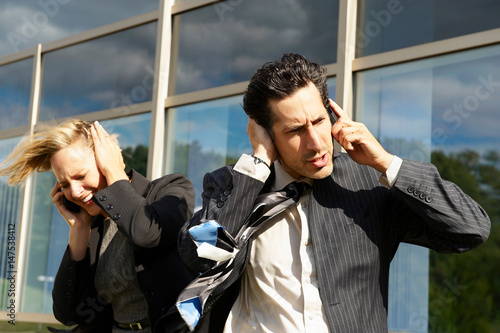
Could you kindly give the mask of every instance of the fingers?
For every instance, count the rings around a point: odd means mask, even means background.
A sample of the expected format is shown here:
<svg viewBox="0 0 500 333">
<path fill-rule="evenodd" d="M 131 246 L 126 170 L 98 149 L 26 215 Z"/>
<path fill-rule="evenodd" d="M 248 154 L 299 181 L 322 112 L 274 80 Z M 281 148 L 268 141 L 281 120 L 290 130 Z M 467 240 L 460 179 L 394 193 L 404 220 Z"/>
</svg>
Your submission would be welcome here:
<svg viewBox="0 0 500 333">
<path fill-rule="evenodd" d="M 275 148 L 271 136 L 267 130 L 262 126 L 256 123 L 253 119 L 249 118 L 247 128 L 247 133 L 250 139 L 252 145 L 253 151 L 253 155 L 257 156 L 265 161 L 270 166 L 277 157 Z"/>
<path fill-rule="evenodd" d="M 249 136 L 252 142 L 261 143 L 267 144 L 272 141 L 272 140 L 268 132 L 265 128 L 258 124 L 253 119 L 249 118 L 247 128 L 247 133 Z"/>
<path fill-rule="evenodd" d="M 106 141 L 109 136 L 102 126 L 98 121 L 95 121 L 93 125 L 91 128 L 92 139 L 94 143 L 94 145 L 98 145 Z"/>
<path fill-rule="evenodd" d="M 128 178 L 124 170 L 125 166 L 121 150 L 115 138 L 107 133 L 98 121 L 95 121 L 91 129 L 92 138 L 94 143 L 94 150 L 97 166 L 103 174 L 106 179 L 108 185 L 112 185 L 115 181 Z"/>
<path fill-rule="evenodd" d="M 98 121 L 95 121 L 91 129 L 92 139 L 96 148 L 102 146 L 107 145 L 109 150 L 110 149 L 117 153 L 121 154 L 121 150 L 116 139 L 107 133 L 106 131 Z"/>
<path fill-rule="evenodd" d="M 62 203 L 62 196 L 64 195 L 63 190 L 58 182 L 56 182 L 50 194 L 51 197 L 53 202 L 59 210 L 59 205 L 63 204 Z"/>
<path fill-rule="evenodd" d="M 353 121 L 351 119 L 345 111 L 335 102 L 331 99 L 329 99 L 330 106 L 337 115 L 338 119 L 332 127 L 332 134 L 334 137 L 344 149 L 349 150 L 354 150 L 353 143 L 359 140 L 359 134 L 360 124 Z"/>
<path fill-rule="evenodd" d="M 331 107 L 340 119 L 341 118 L 347 118 L 348 120 L 352 120 L 350 118 L 344 110 L 335 102 L 331 99 L 329 99 L 329 102 Z"/>
<path fill-rule="evenodd" d="M 340 108 L 336 103 L 330 100 L 330 104 L 332 108 L 337 114 L 339 118 L 332 127 L 332 134 L 334 137 L 345 150 L 350 151 L 354 150 L 356 145 L 364 141 L 370 133 L 364 124 L 351 120 L 347 113 Z"/>
<path fill-rule="evenodd" d="M 360 123 L 352 121 L 345 111 L 336 103 L 330 99 L 330 106 L 338 116 L 338 120 L 334 124 L 332 127 L 332 134 L 342 147 L 347 150 L 353 150 L 354 148 L 353 144 L 359 141 L 363 135 L 363 131 L 364 125 Z"/>
<path fill-rule="evenodd" d="M 56 182 L 50 194 L 50 196 L 53 198 L 59 191 L 60 193 L 62 189 L 58 182 Z"/>
<path fill-rule="evenodd" d="M 361 141 L 364 135 L 364 128 L 362 124 L 352 122 L 351 124 L 342 124 L 342 126 L 338 132 L 338 141 L 344 149 L 349 150 L 354 150 L 354 145 Z"/>
<path fill-rule="evenodd" d="M 56 182 L 50 194 L 51 197 L 54 204 L 64 218 L 65 215 L 62 213 L 66 210 L 67 210 L 64 206 L 62 199 L 64 195 L 63 190 L 58 182 Z"/>
</svg>

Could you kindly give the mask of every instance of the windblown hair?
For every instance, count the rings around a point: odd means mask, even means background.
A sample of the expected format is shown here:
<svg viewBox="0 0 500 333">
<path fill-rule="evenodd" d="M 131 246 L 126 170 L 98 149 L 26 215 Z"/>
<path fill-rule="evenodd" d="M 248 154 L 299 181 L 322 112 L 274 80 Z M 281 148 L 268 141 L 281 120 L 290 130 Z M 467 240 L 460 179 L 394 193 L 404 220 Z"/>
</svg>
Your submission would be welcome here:
<svg viewBox="0 0 500 333">
<path fill-rule="evenodd" d="M 248 86 L 243 99 L 243 108 L 249 117 L 254 120 L 260 125 L 269 130 L 271 129 L 274 121 L 274 116 L 269 103 L 272 100 L 281 100 L 291 96 L 298 90 L 307 86 L 312 83 L 316 86 L 321 96 L 324 105 L 328 106 L 328 92 L 326 82 L 327 76 L 326 69 L 319 66 L 318 64 L 311 62 L 301 55 L 290 53 L 284 54 L 280 60 L 266 63 L 253 75 Z"/>
<path fill-rule="evenodd" d="M 36 171 L 42 172 L 51 170 L 51 159 L 56 153 L 81 139 L 93 150 L 94 147 L 90 130 L 92 124 L 88 122 L 80 120 L 69 120 L 57 126 L 43 126 L 32 135 L 24 137 L 5 160 L 0 165 L 0 176 L 8 176 L 7 180 L 8 184 L 14 186 L 20 184 L 24 184 L 28 177 Z"/>
</svg>

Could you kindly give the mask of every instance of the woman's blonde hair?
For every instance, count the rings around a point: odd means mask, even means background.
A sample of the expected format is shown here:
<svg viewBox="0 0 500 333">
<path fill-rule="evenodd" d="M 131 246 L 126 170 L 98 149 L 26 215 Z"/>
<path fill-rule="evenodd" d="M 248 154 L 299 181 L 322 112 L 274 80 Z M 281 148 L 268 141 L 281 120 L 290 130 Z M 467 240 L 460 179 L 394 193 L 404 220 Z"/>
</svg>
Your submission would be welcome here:
<svg viewBox="0 0 500 333">
<path fill-rule="evenodd" d="M 38 130 L 32 135 L 25 137 L 21 141 L 8 156 L 5 161 L 0 164 L 0 176 L 8 176 L 7 180 L 8 184 L 14 186 L 25 182 L 29 176 L 36 172 L 42 172 L 51 170 L 51 159 L 56 153 L 72 144 L 80 139 L 84 140 L 88 147 L 93 150 L 94 146 L 90 130 L 92 125 L 91 123 L 80 120 L 69 120 L 57 126 L 49 126 L 45 125 Z"/>
</svg>

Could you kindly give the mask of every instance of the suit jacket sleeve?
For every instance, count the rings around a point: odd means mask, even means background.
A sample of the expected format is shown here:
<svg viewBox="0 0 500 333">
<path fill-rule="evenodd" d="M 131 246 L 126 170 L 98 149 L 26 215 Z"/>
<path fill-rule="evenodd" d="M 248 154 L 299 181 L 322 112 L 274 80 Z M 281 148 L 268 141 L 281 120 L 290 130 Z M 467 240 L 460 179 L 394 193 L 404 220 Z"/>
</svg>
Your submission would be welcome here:
<svg viewBox="0 0 500 333">
<path fill-rule="evenodd" d="M 490 219 L 482 207 L 467 195 L 456 185 L 441 178 L 435 166 L 430 164 L 404 160 L 395 183 L 391 190 L 395 198 L 403 205 L 396 206 L 395 211 L 397 223 L 395 227 L 403 231 L 402 241 L 427 247 L 443 253 L 452 252 L 463 252 L 474 248 L 486 241 L 490 231 Z"/>
<path fill-rule="evenodd" d="M 198 225 L 207 220 L 215 220 L 229 232 L 234 237 L 242 226 L 246 218 L 251 212 L 255 200 L 265 183 L 234 170 L 232 166 L 227 166 L 210 173 L 206 174 L 204 178 L 203 185 L 204 190 L 202 194 L 203 204 L 202 209 L 195 214 L 193 218 L 184 225 L 179 235 L 179 251 L 184 262 L 192 269 L 199 272 L 203 272 L 213 266 L 214 262 L 206 259 L 199 259 L 197 253 L 195 244 L 192 240 L 188 230 L 192 227 Z"/>
<path fill-rule="evenodd" d="M 120 231 L 126 235 L 136 247 L 136 251 L 146 248 L 152 248 L 161 245 L 171 246 L 175 244 L 179 230 L 192 215 L 194 204 L 194 190 L 190 181 L 185 177 L 179 174 L 171 174 L 150 182 L 137 172 L 133 172 L 132 183 L 126 180 L 119 181 L 96 193 L 93 199 L 117 224 Z"/>
<path fill-rule="evenodd" d="M 79 300 L 90 279 L 89 277 L 90 257 L 88 249 L 84 259 L 78 262 L 70 259 L 69 248 L 67 248 L 64 254 L 57 274 L 52 292 L 53 298 L 53 308 L 55 317 L 61 322 L 67 325 L 73 325 L 78 322 L 75 315 L 75 307 L 73 303 Z"/>
<path fill-rule="evenodd" d="M 82 261 L 75 261 L 70 258 L 68 247 L 65 252 L 55 279 L 54 286 L 52 291 L 53 303 L 53 310 L 55 318 L 65 325 L 71 326 L 77 324 L 82 331 L 92 331 L 92 327 L 98 326 L 104 330 L 111 329 L 113 323 L 111 309 L 110 305 L 103 299 L 98 296 L 93 285 L 93 265 L 91 262 L 93 256 L 89 248 L 87 251 L 86 256 Z"/>
</svg>

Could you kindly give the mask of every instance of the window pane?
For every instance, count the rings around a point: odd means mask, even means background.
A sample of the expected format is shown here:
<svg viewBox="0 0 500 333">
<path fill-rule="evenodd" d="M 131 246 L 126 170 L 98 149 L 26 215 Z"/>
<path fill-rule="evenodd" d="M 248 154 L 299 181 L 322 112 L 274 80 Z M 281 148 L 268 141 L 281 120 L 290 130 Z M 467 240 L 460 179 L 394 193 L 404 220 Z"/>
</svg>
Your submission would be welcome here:
<svg viewBox="0 0 500 333">
<path fill-rule="evenodd" d="M 1 66 L 0 67 L 0 100 L 2 101 L 0 104 L 0 130 L 4 129 L 29 125 L 29 112 L 31 89 L 31 84 L 33 65 L 33 58 L 27 59 Z"/>
<path fill-rule="evenodd" d="M 168 130 L 167 135 L 171 144 L 167 148 L 170 165 L 166 165 L 166 173 L 178 172 L 188 177 L 195 187 L 195 209 L 201 208 L 202 201 L 200 196 L 203 190 L 202 181 L 205 173 L 215 170 L 225 165 L 235 163 L 242 153 L 252 154 L 250 142 L 246 133 L 247 117 L 241 107 L 242 101 L 242 95 L 218 100 L 193 104 L 169 109 L 168 114 L 173 124 Z"/>
<path fill-rule="evenodd" d="M 119 135 L 118 140 L 119 144 L 122 149 L 122 153 L 126 166 L 126 170 L 132 168 L 145 176 L 147 172 L 147 163 L 149 147 L 151 116 L 150 112 L 143 114 L 127 117 L 104 121 L 100 122 L 108 133 L 115 133 Z"/>
<path fill-rule="evenodd" d="M 14 187 L 8 186 L 5 177 L 0 177 L 0 245 L 0 305 L 3 310 L 7 312 L 7 321 L 16 318 L 9 318 L 12 309 L 7 307 L 11 305 L 11 300 L 15 300 L 16 289 L 15 284 L 17 281 L 17 268 L 15 267 L 16 259 L 16 251 L 19 246 L 18 232 L 20 227 L 19 222 L 19 212 L 21 200 L 21 192 L 19 187 Z M 19 141 L 19 138 L 8 139 L 0 140 L 0 162 L 2 162 L 13 149 Z M 16 306 L 14 313 L 18 310 Z"/>
<path fill-rule="evenodd" d="M 159 0 L 109 0 L 103 1 L 95 0 L 81 1 L 59 0 L 26 1 L 10 0 L 2 0 L 0 8 L 0 31 L 5 32 L 0 35 L 0 56 L 12 53 L 35 46 L 39 43 L 48 43 L 78 33 L 157 9 Z"/>
<path fill-rule="evenodd" d="M 298 0 L 292 3 L 282 0 L 255 0 L 253 1 L 225 1 L 181 14 L 174 17 L 174 39 L 178 47 L 173 50 L 177 65 L 173 62 L 175 74 L 174 93 L 179 94 L 248 80 L 255 70 L 266 62 L 279 58 L 284 53 L 290 52 L 299 53 L 316 62 L 323 64 L 336 63 L 338 15 L 338 0 L 330 1 L 316 1 Z"/>
<path fill-rule="evenodd" d="M 40 120 L 45 121 L 63 117 L 68 117 L 84 113 L 123 106 L 127 106 L 133 111 L 134 104 L 151 100 L 153 85 L 154 62 L 156 38 L 156 22 L 154 22 L 89 41 L 45 54 L 43 59 L 44 67 L 41 98 Z"/>
<path fill-rule="evenodd" d="M 333 100 L 335 100 L 336 88 L 336 77 L 332 77 L 327 79 L 327 83 L 329 98 Z"/>
<path fill-rule="evenodd" d="M 25 312 L 42 313 L 52 313 L 52 302 L 51 291 L 53 287 L 53 282 L 68 242 L 69 228 L 66 222 L 59 213 L 53 204 L 49 195 L 56 181 L 55 177 L 51 171 L 35 175 L 34 190 L 30 212 L 30 221 L 28 235 L 28 244 L 27 259 L 25 269 L 25 280 L 23 281 L 21 310 Z M 127 168 L 132 167 L 144 174 L 147 162 L 150 126 L 150 113 L 100 122 L 108 133 L 114 133 L 119 134 L 118 140 L 123 153 Z"/>
<path fill-rule="evenodd" d="M 500 289 L 494 280 L 498 273 L 497 264 L 500 257 L 497 244 L 500 240 L 500 210 L 497 205 L 500 194 L 500 134 L 498 130 L 500 94 L 500 45 L 368 71 L 356 74 L 357 90 L 357 119 L 365 123 L 379 139 L 387 150 L 402 157 L 435 163 L 443 177 L 456 183 L 468 194 L 483 206 L 491 218 L 493 226 L 489 241 L 474 251 L 463 254 L 440 255 L 430 251 L 430 270 L 426 272 L 427 253 L 425 249 L 411 246 L 412 250 L 418 252 L 414 257 L 407 257 L 408 245 L 400 249 L 391 267 L 389 323 L 392 331 L 408 330 L 412 332 L 436 332 L 492 332 L 500 327 L 500 321 L 495 311 L 499 307 Z M 431 280 L 427 288 L 427 273 Z"/>
<path fill-rule="evenodd" d="M 172 118 L 171 125 L 167 130 L 167 140 L 170 144 L 167 148 L 167 158 L 166 173 L 178 172 L 187 176 L 193 184 L 195 189 L 195 210 L 200 209 L 202 204 L 201 195 L 203 188 L 203 176 L 207 173 L 226 165 L 234 164 L 238 160 L 242 153 L 252 154 L 252 148 L 246 131 L 248 118 L 241 106 L 243 96 L 236 96 L 228 98 L 168 109 L 168 117 Z M 335 96 L 335 78 L 331 78 L 327 80 L 329 96 Z"/>
<path fill-rule="evenodd" d="M 356 56 L 364 56 L 397 49 L 483 31 L 500 27 L 498 16 L 500 9 L 500 2 L 488 0 L 436 0 L 424 1 L 372 0 L 359 0 L 358 5 L 358 18 Z"/>
</svg>

